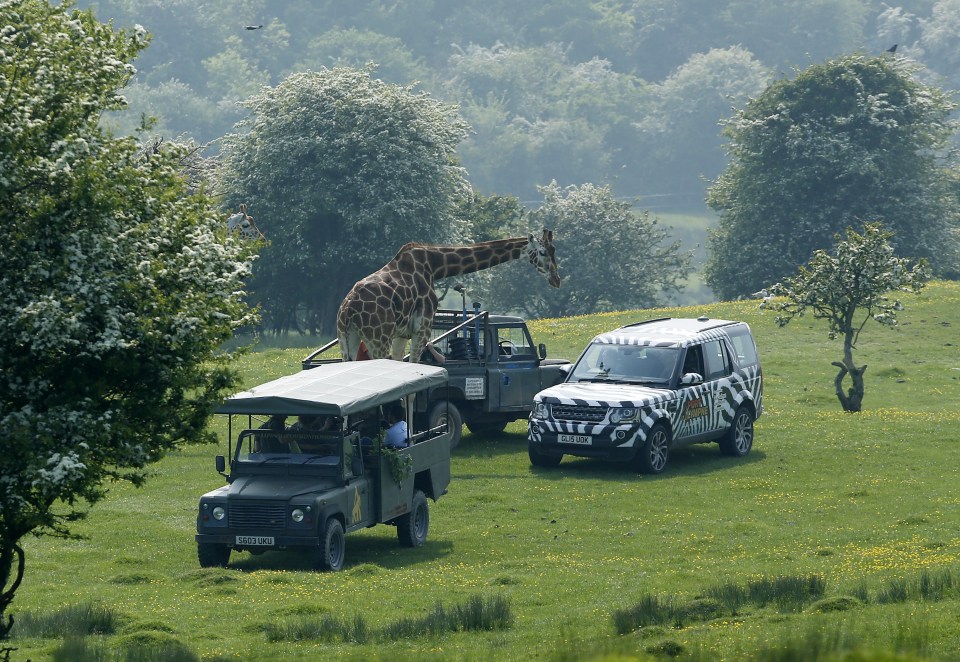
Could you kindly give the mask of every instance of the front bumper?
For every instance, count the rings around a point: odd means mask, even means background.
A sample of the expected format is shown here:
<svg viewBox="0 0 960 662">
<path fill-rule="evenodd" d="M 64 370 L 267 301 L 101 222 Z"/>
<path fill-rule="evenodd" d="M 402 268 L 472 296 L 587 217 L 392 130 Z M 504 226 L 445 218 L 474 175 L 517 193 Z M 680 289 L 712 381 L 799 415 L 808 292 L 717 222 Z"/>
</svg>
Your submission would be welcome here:
<svg viewBox="0 0 960 662">
<path fill-rule="evenodd" d="M 262 551 L 291 549 L 292 548 L 315 548 L 319 546 L 321 540 L 316 536 L 275 535 L 271 536 L 274 541 L 273 545 L 237 545 L 237 536 L 244 536 L 254 538 L 265 537 L 255 532 L 218 532 L 216 533 L 199 533 L 195 535 L 196 543 L 226 545 L 236 550 L 258 550 Z"/>
<path fill-rule="evenodd" d="M 533 419 L 528 421 L 528 440 L 531 445 L 535 445 L 538 451 L 548 454 L 562 454 L 583 457 L 590 457 L 613 460 L 630 460 L 635 454 L 635 449 L 641 442 L 641 425 L 637 423 L 614 425 L 563 424 L 552 421 Z M 584 439 L 587 443 L 569 443 L 561 442 L 561 435 Z"/>
</svg>

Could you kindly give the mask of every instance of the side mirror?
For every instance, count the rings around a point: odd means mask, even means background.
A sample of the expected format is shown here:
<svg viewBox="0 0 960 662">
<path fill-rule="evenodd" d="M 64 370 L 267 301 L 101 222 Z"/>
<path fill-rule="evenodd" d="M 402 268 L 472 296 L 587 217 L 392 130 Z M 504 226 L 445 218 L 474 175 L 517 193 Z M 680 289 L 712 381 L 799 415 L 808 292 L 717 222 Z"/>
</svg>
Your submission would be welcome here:
<svg viewBox="0 0 960 662">
<path fill-rule="evenodd" d="M 697 373 L 685 373 L 682 377 L 680 383 L 685 386 L 699 384 L 703 382 L 703 376 Z"/>
<path fill-rule="evenodd" d="M 217 472 L 221 474 L 225 473 L 226 464 L 224 455 L 217 455 L 215 458 L 215 463 Z"/>
<path fill-rule="evenodd" d="M 547 351 L 545 343 L 538 343 L 538 351 L 540 359 L 547 359 Z"/>
</svg>

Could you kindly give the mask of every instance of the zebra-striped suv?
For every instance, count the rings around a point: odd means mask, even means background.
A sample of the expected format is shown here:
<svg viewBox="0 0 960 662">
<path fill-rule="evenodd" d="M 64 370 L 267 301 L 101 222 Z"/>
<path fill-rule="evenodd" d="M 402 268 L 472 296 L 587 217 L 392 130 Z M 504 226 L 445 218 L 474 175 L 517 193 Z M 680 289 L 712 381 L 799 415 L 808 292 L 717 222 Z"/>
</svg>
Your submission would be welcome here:
<svg viewBox="0 0 960 662">
<path fill-rule="evenodd" d="M 632 324 L 594 337 L 562 382 L 536 394 L 528 425 L 528 454 L 533 466 L 554 467 L 567 455 L 629 461 L 641 472 L 660 473 L 667 465 L 671 448 L 694 443 L 718 442 L 722 453 L 739 457 L 747 455 L 753 444 L 754 422 L 762 413 L 762 376 L 759 358 L 750 328 L 746 323 L 701 317 L 696 319 L 663 318 Z"/>
</svg>

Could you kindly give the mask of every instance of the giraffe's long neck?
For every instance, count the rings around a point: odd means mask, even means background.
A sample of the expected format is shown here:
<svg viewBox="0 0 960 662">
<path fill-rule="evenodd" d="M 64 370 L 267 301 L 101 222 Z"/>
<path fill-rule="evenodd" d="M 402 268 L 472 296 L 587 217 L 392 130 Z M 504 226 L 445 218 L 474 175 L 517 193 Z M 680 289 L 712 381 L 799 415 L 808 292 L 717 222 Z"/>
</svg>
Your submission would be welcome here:
<svg viewBox="0 0 960 662">
<path fill-rule="evenodd" d="M 426 246 L 427 257 L 434 279 L 476 272 L 522 257 L 528 242 L 527 237 L 517 237 L 507 239 L 497 240 L 466 246 Z"/>
</svg>

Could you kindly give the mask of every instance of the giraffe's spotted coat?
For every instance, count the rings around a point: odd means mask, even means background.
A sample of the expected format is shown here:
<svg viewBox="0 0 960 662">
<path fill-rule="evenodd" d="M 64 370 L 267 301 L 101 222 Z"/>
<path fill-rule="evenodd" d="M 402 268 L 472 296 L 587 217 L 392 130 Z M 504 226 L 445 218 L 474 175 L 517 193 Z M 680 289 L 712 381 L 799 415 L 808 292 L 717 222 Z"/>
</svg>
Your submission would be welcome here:
<svg viewBox="0 0 960 662">
<path fill-rule="evenodd" d="M 338 311 L 337 324 L 339 343 L 344 360 L 355 360 L 362 339 L 371 358 L 385 358 L 402 359 L 408 340 L 411 344 L 411 361 L 419 358 L 430 335 L 432 321 L 439 303 L 432 285 L 436 279 L 479 271 L 525 256 L 553 287 L 560 287 L 552 231 L 544 230 L 541 238 L 531 235 L 462 246 L 437 246 L 409 243 L 400 248 L 395 257 L 379 270 L 357 282 L 346 296 Z"/>
</svg>

